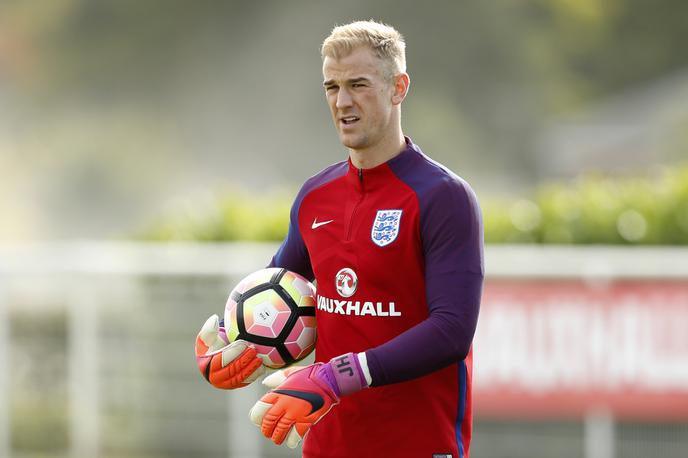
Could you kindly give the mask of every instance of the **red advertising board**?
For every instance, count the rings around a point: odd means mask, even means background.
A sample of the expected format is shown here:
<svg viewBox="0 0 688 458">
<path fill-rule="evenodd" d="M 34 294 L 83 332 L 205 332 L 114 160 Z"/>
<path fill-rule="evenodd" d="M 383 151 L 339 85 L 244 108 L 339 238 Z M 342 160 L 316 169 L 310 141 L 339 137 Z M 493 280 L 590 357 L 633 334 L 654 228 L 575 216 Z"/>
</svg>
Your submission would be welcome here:
<svg viewBox="0 0 688 458">
<path fill-rule="evenodd" d="M 606 410 L 618 417 L 630 419 L 668 421 L 688 419 L 688 281 L 636 280 L 590 283 L 579 280 L 519 280 L 491 280 L 486 283 L 474 346 L 474 407 L 477 416 L 484 418 L 577 418 L 593 410 Z"/>
</svg>

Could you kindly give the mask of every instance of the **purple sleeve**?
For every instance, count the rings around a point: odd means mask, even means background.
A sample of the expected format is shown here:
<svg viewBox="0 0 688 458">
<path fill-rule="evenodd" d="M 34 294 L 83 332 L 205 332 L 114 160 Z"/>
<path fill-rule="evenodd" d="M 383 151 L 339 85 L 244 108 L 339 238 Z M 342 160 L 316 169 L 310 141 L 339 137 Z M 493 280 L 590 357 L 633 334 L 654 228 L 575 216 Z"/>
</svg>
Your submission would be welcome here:
<svg viewBox="0 0 688 458">
<path fill-rule="evenodd" d="M 483 263 L 483 233 L 480 209 L 475 195 L 466 182 L 454 176 L 446 176 L 441 185 L 419 195 L 421 210 L 421 231 L 425 268 L 426 296 L 430 314 L 427 319 L 382 345 L 367 351 L 366 354 L 373 386 L 400 382 L 423 376 L 466 358 L 470 350 L 477 323 L 484 274 Z"/>
<path fill-rule="evenodd" d="M 277 252 L 273 257 L 268 267 L 281 267 L 297 273 L 313 282 L 314 276 L 310 260 L 309 254 L 300 233 L 298 221 L 298 213 L 301 202 L 303 198 L 304 190 L 302 189 L 292 206 L 290 214 L 290 222 L 288 232 L 280 247 Z"/>
<path fill-rule="evenodd" d="M 328 183 L 344 175 L 347 171 L 348 163 L 344 161 L 327 168 L 307 180 L 302 187 L 297 196 L 292 206 L 290 214 L 290 223 L 287 235 L 277 252 L 273 257 L 268 267 L 281 267 L 297 273 L 312 281 L 314 280 L 314 274 L 312 268 L 309 254 L 300 232 L 299 223 L 299 210 L 304 199 L 311 191 Z"/>
</svg>

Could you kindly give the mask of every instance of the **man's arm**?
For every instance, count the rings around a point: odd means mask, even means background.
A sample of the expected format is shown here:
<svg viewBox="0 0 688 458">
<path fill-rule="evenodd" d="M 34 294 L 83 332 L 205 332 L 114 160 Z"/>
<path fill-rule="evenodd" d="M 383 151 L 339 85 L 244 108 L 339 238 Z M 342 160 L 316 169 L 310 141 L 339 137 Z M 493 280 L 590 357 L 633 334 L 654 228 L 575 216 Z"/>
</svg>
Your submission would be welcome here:
<svg viewBox="0 0 688 458">
<path fill-rule="evenodd" d="M 302 237 L 299 225 L 299 212 L 303 201 L 311 191 L 330 182 L 346 173 L 348 166 L 348 162 L 344 161 L 327 168 L 307 180 L 302 187 L 296 197 L 292 206 L 290 214 L 290 223 L 288 233 L 280 248 L 272 259 L 268 267 L 281 267 L 298 273 L 313 282 L 314 276 L 309 254 Z"/>
<path fill-rule="evenodd" d="M 483 231 L 481 213 L 475 194 L 465 182 L 456 180 L 447 180 L 427 197 L 428 204 L 421 216 L 421 230 L 425 267 L 426 294 L 429 311 L 427 319 L 386 343 L 365 352 L 373 387 L 413 379 L 430 373 L 466 358 L 471 346 L 477 323 L 484 274 L 483 259 Z"/>
<path fill-rule="evenodd" d="M 290 222 L 287 235 L 276 253 L 267 267 L 281 267 L 299 274 L 313 282 L 314 276 L 308 252 L 303 240 L 299 229 L 298 216 L 299 207 L 303 197 L 304 190 L 302 189 L 292 206 L 290 214 Z"/>
</svg>

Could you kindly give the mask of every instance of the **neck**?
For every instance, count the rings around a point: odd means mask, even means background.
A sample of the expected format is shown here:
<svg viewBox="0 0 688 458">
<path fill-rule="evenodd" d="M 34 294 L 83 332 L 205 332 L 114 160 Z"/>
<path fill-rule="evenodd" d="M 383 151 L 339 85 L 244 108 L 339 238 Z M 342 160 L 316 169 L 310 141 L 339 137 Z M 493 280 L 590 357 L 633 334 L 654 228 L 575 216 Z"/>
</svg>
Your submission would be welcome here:
<svg viewBox="0 0 688 458">
<path fill-rule="evenodd" d="M 349 152 L 352 164 L 359 169 L 370 169 L 386 162 L 399 154 L 406 146 L 405 140 L 403 134 L 400 129 L 387 139 L 369 148 L 361 149 L 349 149 Z"/>
</svg>

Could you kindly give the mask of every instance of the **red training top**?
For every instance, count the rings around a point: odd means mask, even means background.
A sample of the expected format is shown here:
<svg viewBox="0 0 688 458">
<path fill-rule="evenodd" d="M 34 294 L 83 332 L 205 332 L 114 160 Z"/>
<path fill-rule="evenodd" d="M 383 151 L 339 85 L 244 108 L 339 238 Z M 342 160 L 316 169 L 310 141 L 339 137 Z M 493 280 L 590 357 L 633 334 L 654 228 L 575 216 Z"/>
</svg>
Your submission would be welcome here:
<svg viewBox="0 0 688 458">
<path fill-rule="evenodd" d="M 357 169 L 349 160 L 333 165 L 306 181 L 293 205 L 289 233 L 270 264 L 291 270 L 317 281 L 317 327 L 316 360 L 324 362 L 347 352 L 366 352 L 373 387 L 346 397 L 308 431 L 304 441 L 303 456 L 309 458 L 395 457 L 424 458 L 468 458 L 472 424 L 471 391 L 472 367 L 471 344 L 477 322 L 483 277 L 483 241 L 481 215 L 475 195 L 466 182 L 426 156 L 407 137 L 405 150 L 389 161 L 371 169 Z"/>
</svg>

